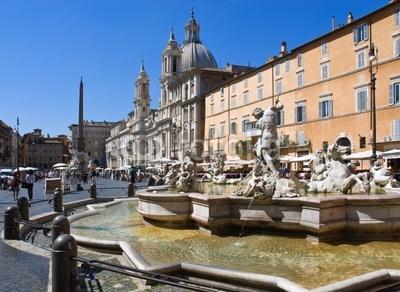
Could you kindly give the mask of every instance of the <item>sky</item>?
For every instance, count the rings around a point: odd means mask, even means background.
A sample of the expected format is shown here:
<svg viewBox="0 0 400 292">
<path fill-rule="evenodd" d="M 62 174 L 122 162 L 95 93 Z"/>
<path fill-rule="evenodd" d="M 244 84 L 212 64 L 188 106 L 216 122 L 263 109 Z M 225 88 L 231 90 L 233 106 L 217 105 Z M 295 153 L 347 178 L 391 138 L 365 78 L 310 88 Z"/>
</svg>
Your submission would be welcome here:
<svg viewBox="0 0 400 292">
<path fill-rule="evenodd" d="M 280 1 L 258 0 L 148 0 L 144 1 L 128 0 L 0 0 L 0 120 L 15 128 L 18 115 L 20 122 L 20 134 L 30 132 L 35 128 L 41 128 L 45 134 L 55 135 L 62 134 L 71 135 L 68 126 L 78 121 L 78 104 L 79 82 L 82 75 L 84 86 L 84 120 L 117 121 L 123 119 L 133 109 L 134 83 L 143 60 L 151 81 L 152 108 L 157 108 L 160 94 L 159 80 L 161 69 L 161 54 L 167 43 L 170 29 L 174 28 L 176 40 L 181 44 L 184 37 L 184 27 L 188 20 L 193 6 L 196 19 L 200 25 L 200 36 L 203 44 L 207 46 L 213 54 L 219 66 L 223 67 L 226 63 L 259 66 L 270 56 L 278 54 L 281 41 L 286 40 L 289 50 L 331 31 L 331 17 L 335 15 L 337 24 L 344 24 L 350 10 L 355 19 L 365 15 L 387 4 L 389 0 L 292 0 Z"/>
</svg>

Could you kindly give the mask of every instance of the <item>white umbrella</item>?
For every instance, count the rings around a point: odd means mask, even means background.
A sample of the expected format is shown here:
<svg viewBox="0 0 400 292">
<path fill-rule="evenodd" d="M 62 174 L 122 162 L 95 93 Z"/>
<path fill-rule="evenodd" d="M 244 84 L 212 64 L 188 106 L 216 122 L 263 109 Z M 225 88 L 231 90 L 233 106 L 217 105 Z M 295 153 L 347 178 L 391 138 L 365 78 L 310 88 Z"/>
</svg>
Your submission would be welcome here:
<svg viewBox="0 0 400 292">
<path fill-rule="evenodd" d="M 351 153 L 350 155 L 344 155 L 342 158 L 346 160 L 367 160 L 371 158 L 372 154 L 372 150 L 367 150 L 367 151 Z M 376 154 L 378 158 L 382 157 L 382 152 L 378 151 L 376 151 Z"/>
<path fill-rule="evenodd" d="M 400 158 L 400 149 L 391 149 L 393 150 L 389 150 L 382 153 L 383 158 L 386 159 L 396 159 Z"/>
<path fill-rule="evenodd" d="M 312 160 L 313 156 L 312 154 L 308 154 L 308 155 L 297 157 L 291 158 L 289 161 L 290 163 L 295 162 L 304 162 Z"/>
<path fill-rule="evenodd" d="M 40 170 L 38 168 L 32 167 L 26 167 L 25 170 L 30 171 L 28 170 L 35 171 Z"/>
<path fill-rule="evenodd" d="M 68 165 L 64 163 L 58 163 L 54 165 L 53 164 L 53 168 L 66 167 L 68 167 Z"/>
<path fill-rule="evenodd" d="M 13 172 L 18 172 L 19 169 L 20 172 L 25 171 L 27 170 L 23 167 L 21 167 L 14 169 Z"/>
</svg>

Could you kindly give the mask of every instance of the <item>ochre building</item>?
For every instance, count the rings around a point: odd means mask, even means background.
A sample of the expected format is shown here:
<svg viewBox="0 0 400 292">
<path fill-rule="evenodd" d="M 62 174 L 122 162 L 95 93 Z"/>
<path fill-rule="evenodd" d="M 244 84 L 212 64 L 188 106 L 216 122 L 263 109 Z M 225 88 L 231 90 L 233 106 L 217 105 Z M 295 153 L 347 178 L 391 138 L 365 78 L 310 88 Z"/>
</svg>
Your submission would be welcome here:
<svg viewBox="0 0 400 292">
<path fill-rule="evenodd" d="M 376 76 L 376 109 L 377 149 L 382 151 L 400 147 L 400 2 L 395 1 L 357 20 L 349 13 L 346 25 L 333 28 L 330 32 L 289 51 L 285 42 L 282 42 L 279 56 L 272 57 L 263 65 L 247 73 L 228 81 L 205 94 L 205 108 L 204 157 L 208 158 L 216 151 L 223 152 L 230 159 L 251 158 L 251 149 L 260 133 L 255 128 L 255 120 L 252 116 L 253 110 L 258 107 L 265 109 L 273 105 L 277 99 L 284 105 L 284 109 L 277 115 L 281 155 L 302 156 L 336 143 L 351 146 L 353 153 L 371 149 L 371 86 L 372 74 Z"/>
</svg>

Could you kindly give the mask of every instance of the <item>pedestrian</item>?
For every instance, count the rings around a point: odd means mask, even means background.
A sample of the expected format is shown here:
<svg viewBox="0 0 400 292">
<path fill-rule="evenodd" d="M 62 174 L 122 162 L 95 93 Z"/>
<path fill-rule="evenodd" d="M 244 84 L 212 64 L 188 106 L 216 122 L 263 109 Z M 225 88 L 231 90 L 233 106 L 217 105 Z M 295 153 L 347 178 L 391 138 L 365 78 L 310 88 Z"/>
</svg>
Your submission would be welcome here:
<svg viewBox="0 0 400 292">
<path fill-rule="evenodd" d="M 32 201 L 33 197 L 33 186 L 35 182 L 35 177 L 32 170 L 29 170 L 25 178 L 27 188 L 28 192 L 29 201 Z"/>
<path fill-rule="evenodd" d="M 10 183 L 11 190 L 13 191 L 13 196 L 14 200 L 16 200 L 18 199 L 20 187 L 19 188 L 20 182 L 19 173 L 17 172 L 15 172 L 12 177 Z"/>
</svg>

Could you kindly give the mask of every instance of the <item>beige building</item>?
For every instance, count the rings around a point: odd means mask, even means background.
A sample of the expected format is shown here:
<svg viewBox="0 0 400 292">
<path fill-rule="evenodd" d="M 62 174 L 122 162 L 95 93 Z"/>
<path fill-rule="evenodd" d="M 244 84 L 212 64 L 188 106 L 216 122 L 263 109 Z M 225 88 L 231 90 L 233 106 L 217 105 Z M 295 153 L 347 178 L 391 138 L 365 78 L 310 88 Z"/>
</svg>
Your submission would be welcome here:
<svg viewBox="0 0 400 292">
<path fill-rule="evenodd" d="M 93 121 L 83 121 L 83 129 L 85 141 L 85 151 L 90 159 L 97 165 L 101 167 L 106 167 L 106 150 L 105 148 L 106 140 L 110 135 L 110 130 L 118 123 L 103 121 L 99 122 Z M 71 145 L 73 149 L 77 149 L 78 137 L 78 124 L 73 124 L 69 126 L 71 133 Z"/>
<path fill-rule="evenodd" d="M 227 159 L 251 157 L 250 151 L 259 133 L 255 128 L 255 120 L 252 116 L 253 109 L 259 107 L 264 109 L 273 105 L 278 98 L 285 107 L 278 116 L 281 155 L 302 156 L 335 143 L 351 146 L 353 152 L 363 151 L 371 148 L 371 72 L 376 75 L 376 99 L 377 145 L 378 150 L 386 150 L 400 147 L 400 2 L 393 2 L 357 20 L 350 13 L 346 24 L 335 29 L 288 52 L 286 43 L 282 43 L 279 56 L 270 58 L 265 64 L 248 73 L 228 81 L 205 94 L 205 136 L 204 147 L 206 157 L 215 151 L 222 151 L 227 155 Z M 377 61 L 369 58 L 373 55 L 377 56 Z"/>
<path fill-rule="evenodd" d="M 67 162 L 68 154 L 68 141 L 66 136 L 62 135 L 55 137 L 43 137 L 41 129 L 34 129 L 33 133 L 30 133 L 23 135 L 22 140 L 23 155 L 20 159 L 20 165 L 26 167 L 36 167 L 40 169 L 50 169 L 54 164 L 62 162 L 65 163 Z"/>
</svg>

